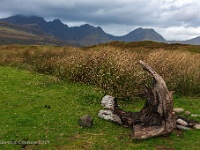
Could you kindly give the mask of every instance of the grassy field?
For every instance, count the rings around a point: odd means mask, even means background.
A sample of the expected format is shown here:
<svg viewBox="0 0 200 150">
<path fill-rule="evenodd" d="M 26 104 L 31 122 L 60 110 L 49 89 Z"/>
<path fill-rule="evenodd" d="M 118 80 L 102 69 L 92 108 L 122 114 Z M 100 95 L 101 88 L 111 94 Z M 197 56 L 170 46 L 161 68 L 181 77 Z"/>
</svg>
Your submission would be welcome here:
<svg viewBox="0 0 200 150">
<path fill-rule="evenodd" d="M 21 149 L 24 145 L 7 144 L 14 141 L 23 142 L 21 141 L 39 142 L 39 144 L 32 144 L 25 146 L 26 150 L 34 149 L 39 150 L 58 150 L 56 149 L 64 150 L 97 149 L 116 149 L 123 150 L 127 149 L 154 150 L 189 150 L 198 150 L 200 143 L 199 139 L 200 135 L 200 131 L 196 130 L 188 131 L 181 131 L 175 130 L 170 136 L 164 137 L 159 137 L 151 139 L 139 141 L 140 140 L 131 140 L 130 135 L 130 129 L 124 128 L 115 124 L 108 122 L 97 117 L 97 113 L 101 109 L 100 102 L 105 93 L 94 87 L 78 83 L 72 83 L 68 81 L 64 82 L 55 77 L 40 74 L 9 67 L 0 67 L 0 114 L 1 118 L 0 127 L 0 149 L 11 150 Z M 200 98 L 182 97 L 175 96 L 174 99 L 175 107 L 182 107 L 194 113 L 200 114 Z M 131 100 L 120 100 L 119 103 L 122 108 L 127 110 L 138 111 L 143 106 L 144 100 L 138 99 L 137 101 Z M 90 114 L 94 119 L 94 124 L 92 128 L 82 128 L 77 124 L 78 118 L 86 114 Z M 199 121 L 200 121 L 200 118 L 194 118 Z M 50 106 L 50 108 L 45 107 L 45 105 Z"/>
<path fill-rule="evenodd" d="M 138 62 L 140 58 L 151 65 L 157 72 L 163 76 L 170 90 L 175 91 L 174 100 L 175 107 L 182 107 L 186 110 L 190 111 L 194 114 L 200 114 L 200 97 L 199 93 L 200 85 L 200 46 L 196 46 L 176 44 L 155 43 L 146 41 L 146 42 L 125 43 L 121 42 L 115 42 L 89 47 L 80 48 L 74 47 L 66 47 L 34 45 L 30 46 L 20 45 L 7 45 L 0 46 L 0 113 L 1 117 L 0 130 L 0 149 L 14 150 L 23 147 L 28 150 L 31 149 L 37 149 L 41 150 L 46 149 L 67 149 L 71 150 L 88 149 L 121 149 L 164 150 L 168 149 L 173 150 L 198 150 L 200 144 L 199 140 L 200 134 L 199 130 L 185 131 L 174 130 L 169 137 L 159 137 L 141 141 L 130 139 L 130 129 L 124 128 L 115 124 L 108 122 L 97 117 L 98 111 L 102 108 L 100 104 L 102 98 L 105 94 L 109 94 L 118 97 L 120 106 L 125 110 L 134 111 L 139 111 L 145 103 L 144 98 L 138 98 L 138 96 L 143 96 L 145 87 L 151 84 L 151 76 L 144 72 Z M 94 119 L 94 126 L 90 129 L 80 127 L 77 122 L 80 117 L 89 113 Z M 36 142 L 40 144 L 20 145 L 10 143 L 16 141 L 21 142 L 23 141 Z M 199 122 L 200 118 L 194 118 L 186 116 Z"/>
</svg>

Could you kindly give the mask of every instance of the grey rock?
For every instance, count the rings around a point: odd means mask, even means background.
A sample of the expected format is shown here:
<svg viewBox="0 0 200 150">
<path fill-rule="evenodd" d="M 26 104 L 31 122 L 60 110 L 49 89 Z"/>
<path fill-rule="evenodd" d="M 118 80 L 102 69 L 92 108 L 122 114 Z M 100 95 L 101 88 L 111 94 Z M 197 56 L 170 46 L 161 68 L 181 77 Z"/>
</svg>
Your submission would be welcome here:
<svg viewBox="0 0 200 150">
<path fill-rule="evenodd" d="M 101 102 L 101 104 L 104 108 L 105 109 L 114 110 L 115 104 L 114 98 L 115 99 L 113 96 L 107 95 L 105 96 L 104 96 Z"/>
<path fill-rule="evenodd" d="M 176 113 L 172 111 L 172 114 L 175 115 L 176 115 Z"/>
<path fill-rule="evenodd" d="M 196 124 L 192 127 L 195 129 L 200 129 L 200 124 Z"/>
<path fill-rule="evenodd" d="M 91 128 L 93 124 L 93 118 L 91 116 L 87 115 L 86 115 L 82 117 L 78 120 L 78 124 L 83 127 L 86 127 Z"/>
<path fill-rule="evenodd" d="M 191 128 L 180 125 L 177 125 L 177 128 L 181 130 L 191 130 Z"/>
<path fill-rule="evenodd" d="M 188 123 L 185 121 L 181 119 L 178 119 L 176 120 L 177 124 L 184 126 L 188 126 Z"/>
<path fill-rule="evenodd" d="M 103 119 L 112 121 L 116 122 L 120 124 L 122 124 L 121 120 L 119 116 L 115 114 L 113 114 L 113 111 L 109 110 L 100 110 L 98 114 L 98 118 L 99 117 Z"/>
<path fill-rule="evenodd" d="M 192 113 L 189 111 L 185 111 L 186 116 L 187 115 L 190 115 Z"/>
<path fill-rule="evenodd" d="M 184 109 L 182 108 L 175 108 L 172 110 L 176 113 L 179 113 L 184 112 Z"/>
<path fill-rule="evenodd" d="M 198 114 L 193 114 L 190 116 L 195 117 L 200 117 L 200 115 Z"/>
<path fill-rule="evenodd" d="M 99 117 L 103 119 L 108 120 L 119 123 L 120 124 L 122 124 L 121 120 L 119 116 L 113 113 L 114 110 L 117 104 L 116 105 L 116 101 L 115 97 L 109 95 L 105 95 L 107 96 L 104 96 L 101 102 L 101 104 L 104 108 L 104 110 L 100 110 L 98 114 L 98 118 Z"/>
<path fill-rule="evenodd" d="M 189 127 L 193 127 L 195 124 L 196 123 L 192 122 L 188 124 Z"/>
</svg>

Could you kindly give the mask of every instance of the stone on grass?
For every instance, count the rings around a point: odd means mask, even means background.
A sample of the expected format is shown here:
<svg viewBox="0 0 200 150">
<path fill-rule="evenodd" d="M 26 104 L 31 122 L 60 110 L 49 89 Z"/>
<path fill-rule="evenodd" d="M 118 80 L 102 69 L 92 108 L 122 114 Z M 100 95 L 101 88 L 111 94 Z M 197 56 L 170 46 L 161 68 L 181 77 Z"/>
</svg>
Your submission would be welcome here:
<svg viewBox="0 0 200 150">
<path fill-rule="evenodd" d="M 196 124 L 194 122 L 190 122 L 188 125 L 190 127 L 192 127 Z"/>
<path fill-rule="evenodd" d="M 191 128 L 180 125 L 177 125 L 177 129 L 184 130 L 191 130 Z"/>
<path fill-rule="evenodd" d="M 114 101 L 115 97 L 109 95 L 105 95 L 107 96 L 104 96 L 101 102 L 101 104 L 104 108 L 105 109 L 114 110 L 115 104 L 115 99 Z"/>
<path fill-rule="evenodd" d="M 200 117 L 200 115 L 198 114 L 193 114 L 190 116 L 195 117 Z"/>
<path fill-rule="evenodd" d="M 177 115 L 176 114 L 173 110 L 172 113 L 173 115 Z"/>
<path fill-rule="evenodd" d="M 189 111 L 185 111 L 186 116 L 187 115 L 190 115 L 192 113 Z"/>
<path fill-rule="evenodd" d="M 182 108 L 175 108 L 172 110 L 176 113 L 179 113 L 184 112 L 184 109 Z"/>
<path fill-rule="evenodd" d="M 176 120 L 177 124 L 184 126 L 188 126 L 188 123 L 185 121 L 181 119 L 178 119 Z"/>
<path fill-rule="evenodd" d="M 200 129 L 200 124 L 196 124 L 192 127 L 195 129 Z"/>
<path fill-rule="evenodd" d="M 78 123 L 80 126 L 85 127 L 91 128 L 93 123 L 93 118 L 91 116 L 87 115 L 86 115 L 82 117 L 78 120 Z"/>
</svg>

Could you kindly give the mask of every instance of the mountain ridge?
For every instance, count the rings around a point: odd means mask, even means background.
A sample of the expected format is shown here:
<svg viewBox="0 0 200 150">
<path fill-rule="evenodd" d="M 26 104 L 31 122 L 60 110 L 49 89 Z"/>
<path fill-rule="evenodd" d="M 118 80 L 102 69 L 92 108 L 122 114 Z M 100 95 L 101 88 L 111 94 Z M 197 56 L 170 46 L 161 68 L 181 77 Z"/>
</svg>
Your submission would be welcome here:
<svg viewBox="0 0 200 150">
<path fill-rule="evenodd" d="M 0 21 L 0 45 L 5 44 L 30 44 L 49 45 L 71 45 L 66 42 L 59 40 L 51 35 L 47 34 L 41 30 L 40 29 L 37 25 L 32 25 L 34 24 L 28 25 L 16 25 Z"/>
<path fill-rule="evenodd" d="M 36 16 L 15 15 L 7 18 L 0 19 L 0 21 L 20 26 L 27 26 L 37 28 L 38 31 L 47 35 L 50 35 L 59 40 L 73 45 L 90 46 L 98 44 L 105 43 L 113 41 L 122 41 L 126 42 L 143 41 L 167 42 L 170 43 L 170 42 L 165 40 L 163 36 L 158 33 L 153 29 L 145 29 L 140 27 L 122 36 L 115 36 L 107 33 L 103 31 L 104 30 L 100 27 L 95 27 L 91 25 L 87 24 L 82 25 L 77 27 L 70 27 L 67 25 L 63 23 L 58 19 L 54 19 L 53 21 L 49 21 L 47 22 L 44 18 Z M 195 38 L 190 40 L 184 41 L 180 41 L 177 43 L 184 43 L 189 44 L 191 43 L 200 44 L 200 38 Z"/>
</svg>

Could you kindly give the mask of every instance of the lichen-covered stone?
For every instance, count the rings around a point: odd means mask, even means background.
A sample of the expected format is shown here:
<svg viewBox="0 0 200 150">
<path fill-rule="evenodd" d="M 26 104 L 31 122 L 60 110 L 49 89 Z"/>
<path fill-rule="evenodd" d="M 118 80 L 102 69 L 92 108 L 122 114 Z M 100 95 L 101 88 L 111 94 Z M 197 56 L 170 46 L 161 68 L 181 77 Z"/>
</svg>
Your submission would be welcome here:
<svg viewBox="0 0 200 150">
<path fill-rule="evenodd" d="M 107 96 L 104 96 L 101 102 L 101 105 L 105 108 L 103 109 L 108 109 L 113 111 L 115 106 L 115 104 L 114 97 L 109 95 L 105 95 Z"/>
<path fill-rule="evenodd" d="M 98 118 L 99 117 L 103 119 L 111 121 L 116 122 L 120 124 L 122 124 L 121 120 L 119 116 L 115 114 L 113 114 L 113 111 L 109 110 L 100 110 L 98 114 Z"/>
</svg>

